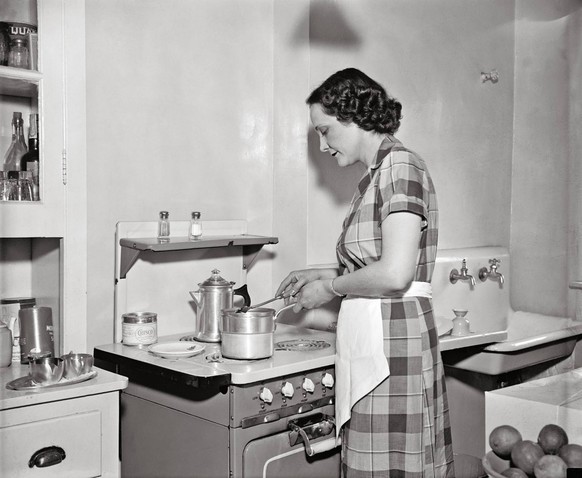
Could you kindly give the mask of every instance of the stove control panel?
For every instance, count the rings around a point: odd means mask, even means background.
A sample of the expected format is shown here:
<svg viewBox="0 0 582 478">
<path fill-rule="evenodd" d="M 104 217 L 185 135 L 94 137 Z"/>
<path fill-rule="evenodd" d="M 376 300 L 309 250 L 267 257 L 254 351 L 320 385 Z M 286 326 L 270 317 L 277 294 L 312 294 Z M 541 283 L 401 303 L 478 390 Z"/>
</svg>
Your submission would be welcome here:
<svg viewBox="0 0 582 478">
<path fill-rule="evenodd" d="M 323 369 L 319 369 L 244 385 L 230 385 L 231 426 L 237 427 L 241 426 L 246 427 L 262 423 L 269 423 L 291 415 L 309 412 L 319 407 L 333 403 L 334 397 L 334 366 Z"/>
</svg>

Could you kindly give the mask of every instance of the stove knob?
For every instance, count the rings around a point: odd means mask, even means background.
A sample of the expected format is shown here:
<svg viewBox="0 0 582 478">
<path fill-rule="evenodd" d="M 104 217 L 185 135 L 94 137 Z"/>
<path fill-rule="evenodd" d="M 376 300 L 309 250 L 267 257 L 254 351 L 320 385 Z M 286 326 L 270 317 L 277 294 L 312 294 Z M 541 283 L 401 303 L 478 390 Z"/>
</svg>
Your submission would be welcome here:
<svg viewBox="0 0 582 478">
<path fill-rule="evenodd" d="M 327 388 L 333 388 L 334 384 L 334 379 L 332 375 L 328 373 L 325 373 L 322 378 L 322 385 Z"/>
<path fill-rule="evenodd" d="M 266 387 L 262 387 L 261 391 L 259 394 L 260 401 L 261 400 L 264 402 L 269 404 L 272 403 L 273 399 L 273 395 L 271 391 Z"/>
<path fill-rule="evenodd" d="M 315 388 L 314 384 L 312 380 L 308 378 L 305 378 L 303 382 L 302 387 L 306 392 L 313 393 L 315 389 Z"/>
<path fill-rule="evenodd" d="M 292 398 L 294 394 L 294 388 L 291 382 L 284 382 L 281 388 L 281 392 L 284 397 L 288 398 Z"/>
</svg>

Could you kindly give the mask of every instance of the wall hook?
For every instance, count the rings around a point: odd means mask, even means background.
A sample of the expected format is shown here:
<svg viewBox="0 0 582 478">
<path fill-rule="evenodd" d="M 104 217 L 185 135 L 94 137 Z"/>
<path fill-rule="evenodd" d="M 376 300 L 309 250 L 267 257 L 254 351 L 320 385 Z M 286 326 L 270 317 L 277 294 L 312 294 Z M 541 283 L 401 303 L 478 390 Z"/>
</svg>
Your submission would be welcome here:
<svg viewBox="0 0 582 478">
<path fill-rule="evenodd" d="M 490 81 L 495 84 L 499 81 L 499 74 L 497 70 L 492 70 L 488 73 L 485 72 L 481 72 L 481 79 L 482 83 L 484 83 L 488 81 Z"/>
</svg>

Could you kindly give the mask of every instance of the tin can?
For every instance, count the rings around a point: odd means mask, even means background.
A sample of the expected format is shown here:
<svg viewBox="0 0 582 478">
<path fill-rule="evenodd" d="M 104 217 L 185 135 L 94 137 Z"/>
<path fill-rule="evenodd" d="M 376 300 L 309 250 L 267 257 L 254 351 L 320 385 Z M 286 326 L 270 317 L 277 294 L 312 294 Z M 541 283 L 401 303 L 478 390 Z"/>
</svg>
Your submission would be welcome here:
<svg viewBox="0 0 582 478">
<path fill-rule="evenodd" d="M 158 339 L 157 332 L 157 314 L 150 312 L 135 312 L 133 313 L 127 313 L 122 315 L 122 343 L 131 346 L 143 346 L 156 343 Z"/>
</svg>

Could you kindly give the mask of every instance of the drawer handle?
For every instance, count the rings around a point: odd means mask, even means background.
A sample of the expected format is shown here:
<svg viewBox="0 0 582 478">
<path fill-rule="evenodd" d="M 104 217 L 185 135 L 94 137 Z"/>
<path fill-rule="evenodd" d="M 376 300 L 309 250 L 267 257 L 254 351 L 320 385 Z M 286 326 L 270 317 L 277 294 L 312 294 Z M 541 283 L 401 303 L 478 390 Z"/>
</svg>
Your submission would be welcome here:
<svg viewBox="0 0 582 478">
<path fill-rule="evenodd" d="M 30 459 L 28 463 L 29 468 L 36 466 L 40 468 L 55 465 L 60 463 L 64 460 L 66 456 L 65 451 L 61 447 L 55 446 L 50 446 L 41 449 L 35 452 Z"/>
</svg>

